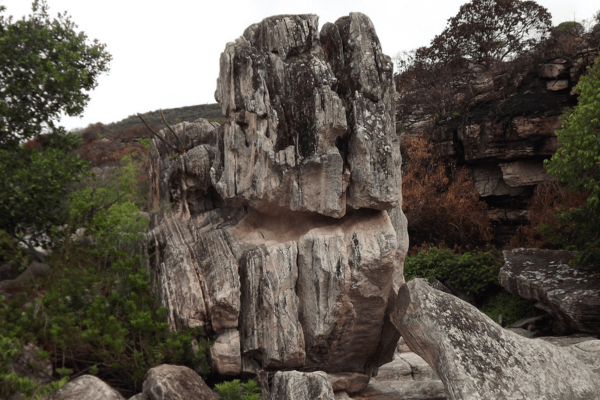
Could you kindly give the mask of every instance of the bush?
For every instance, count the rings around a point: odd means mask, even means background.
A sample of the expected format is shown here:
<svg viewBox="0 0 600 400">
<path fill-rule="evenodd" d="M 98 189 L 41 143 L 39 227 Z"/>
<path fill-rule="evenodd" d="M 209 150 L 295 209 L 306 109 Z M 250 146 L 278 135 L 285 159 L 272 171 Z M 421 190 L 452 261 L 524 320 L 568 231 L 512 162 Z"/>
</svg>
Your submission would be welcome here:
<svg viewBox="0 0 600 400">
<path fill-rule="evenodd" d="M 432 144 L 421 138 L 405 138 L 402 147 L 403 163 L 402 167 L 403 181 L 403 210 L 407 218 L 409 235 L 412 243 L 418 246 L 428 243 L 458 247 L 466 245 L 476 246 L 488 243 L 491 238 L 491 225 L 486 211 L 487 205 L 479 199 L 479 195 L 474 189 L 469 170 L 465 168 L 458 170 L 453 174 L 448 173 L 446 166 L 434 152 Z"/>
<path fill-rule="evenodd" d="M 536 308 L 533 303 L 513 294 L 505 292 L 500 292 L 487 299 L 487 301 L 481 306 L 480 310 L 493 320 L 500 323 L 500 317 L 502 317 L 502 326 L 508 326 L 520 319 L 541 315 L 542 311 Z"/>
<path fill-rule="evenodd" d="M 555 34 L 566 34 L 576 36 L 581 36 L 585 32 L 585 28 L 581 23 L 574 21 L 567 21 L 561 23 L 557 26 L 554 29 Z"/>
<path fill-rule="evenodd" d="M 552 232 L 557 231 L 562 224 L 557 216 L 562 210 L 577 209 L 585 204 L 588 193 L 582 192 L 570 193 L 565 186 L 554 181 L 549 183 L 538 185 L 528 205 L 527 210 L 530 216 L 531 224 L 520 226 L 515 235 L 510 242 L 510 248 L 524 247 L 537 248 L 559 248 L 562 246 L 553 237 Z"/>
<path fill-rule="evenodd" d="M 234 380 L 221 383 L 215 385 L 215 389 L 218 395 L 219 400 L 259 400 L 262 398 L 260 388 L 257 383 L 257 382 L 251 379 L 245 383 L 241 383 L 239 379 L 234 379 Z"/>
<path fill-rule="evenodd" d="M 573 249 L 580 250 L 574 262 L 581 265 L 594 265 L 599 268 L 597 261 L 600 257 L 600 141 L 600 57 L 597 57 L 594 64 L 580 80 L 575 89 L 579 94 L 577 106 L 563 115 L 562 127 L 556 133 L 561 146 L 549 161 L 543 163 L 550 174 L 566 184 L 570 192 L 588 192 L 586 204 L 576 208 L 563 210 L 557 217 L 561 225 L 550 233 L 555 241 Z"/>
<path fill-rule="evenodd" d="M 498 287 L 498 275 L 503 262 L 500 254 L 496 249 L 472 253 L 468 252 L 460 255 L 449 249 L 430 248 L 412 256 L 408 256 L 405 261 L 404 268 L 404 274 L 407 281 L 416 277 L 425 278 L 431 281 L 436 279 L 442 282 L 447 281 L 452 287 L 461 292 L 481 298 L 485 293 Z"/>
<path fill-rule="evenodd" d="M 206 375 L 209 370 L 205 352 L 209 345 L 200 329 L 172 332 L 166 320 L 165 309 L 160 307 L 151 287 L 144 245 L 148 219 L 141 211 L 141 206 L 146 202 L 147 194 L 136 190 L 140 162 L 130 159 L 124 159 L 123 168 L 113 171 L 108 180 L 93 174 L 69 197 L 69 226 L 52 230 L 53 252 L 46 258 L 52 269 L 51 276 L 39 279 L 16 299 L 0 302 L 0 337 L 11 345 L 0 365 L 5 370 L 23 344 L 31 342 L 46 350 L 46 358 L 54 363 L 55 370 L 64 377 L 73 377 L 87 373 L 93 374 L 125 393 L 137 393 L 148 368 L 166 363 L 187 365 Z M 27 396 L 31 388 L 24 378 L 11 375 L 10 391 L 17 389 Z M 85 239 L 78 238 L 73 234 L 80 228 L 85 228 Z"/>
</svg>

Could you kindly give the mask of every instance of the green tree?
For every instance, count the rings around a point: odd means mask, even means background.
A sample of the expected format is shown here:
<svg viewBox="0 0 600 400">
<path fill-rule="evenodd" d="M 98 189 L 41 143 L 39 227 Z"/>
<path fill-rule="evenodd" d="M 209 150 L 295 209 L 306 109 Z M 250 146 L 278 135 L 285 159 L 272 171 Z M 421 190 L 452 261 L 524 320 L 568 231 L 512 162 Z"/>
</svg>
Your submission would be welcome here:
<svg viewBox="0 0 600 400">
<path fill-rule="evenodd" d="M 449 20 L 446 29 L 439 35 L 434 38 L 428 51 L 428 55 L 437 61 L 446 62 L 462 59 L 466 59 L 481 65 L 490 65 L 495 61 L 505 61 L 516 57 L 536 47 L 544 37 L 548 35 L 552 27 L 551 16 L 547 10 L 533 1 L 509 0 L 474 0 L 461 6 L 458 14 Z"/>
<path fill-rule="evenodd" d="M 66 223 L 68 219 L 68 211 L 66 207 L 67 194 L 72 185 L 76 182 L 87 167 L 88 163 L 75 156 L 65 152 L 76 147 L 79 142 L 71 139 L 79 139 L 70 135 L 61 138 L 64 146 L 48 145 L 41 151 L 29 147 L 17 148 L 12 151 L 0 150 L 0 228 L 16 240 L 28 245 L 32 255 L 39 260 L 39 255 L 33 250 L 33 246 L 42 244 L 51 228 Z M 72 143 L 63 143 L 68 140 Z"/>
<path fill-rule="evenodd" d="M 51 18 L 48 13 L 48 6 L 44 0 L 37 0 L 33 3 L 31 15 L 16 21 L 4 15 L 6 8 L 0 5 L 0 228 L 17 240 L 26 243 L 35 255 L 32 244 L 36 244 L 52 227 L 66 222 L 67 213 L 65 203 L 71 185 L 78 180 L 87 164 L 67 153 L 80 145 L 81 140 L 54 123 L 61 114 L 80 115 L 89 99 L 87 92 L 96 86 L 99 75 L 107 71 L 111 57 L 105 50 L 105 46 L 95 41 L 90 43 L 85 33 L 76 31 L 77 27 L 66 14 L 58 14 L 58 18 Z M 32 146 L 23 146 L 24 141 L 35 139 Z"/>
<path fill-rule="evenodd" d="M 545 166 L 550 174 L 566 184 L 569 190 L 573 192 L 581 191 L 589 192 L 586 204 L 581 207 L 563 211 L 560 217 L 563 228 L 551 233 L 558 235 L 556 241 L 581 251 L 577 261 L 586 264 L 597 261 L 600 254 L 600 56 L 576 85 L 576 90 L 579 94 L 578 103 L 574 108 L 563 115 L 563 121 L 561 129 L 556 132 L 559 141 L 562 145 L 550 160 L 545 161 Z"/>
<path fill-rule="evenodd" d="M 24 140 L 38 136 L 44 130 L 52 131 L 58 129 L 54 122 L 63 113 L 70 116 L 81 114 L 89 99 L 88 91 L 96 87 L 98 78 L 103 73 L 107 72 L 111 57 L 106 51 L 104 45 L 95 40 L 90 43 L 85 33 L 76 31 L 77 27 L 64 12 L 56 18 L 50 18 L 45 0 L 34 0 L 32 8 L 32 13 L 28 16 L 16 21 L 2 14 L 6 12 L 5 6 L 0 6 L 0 101 L 0 148 L 15 148 Z"/>
</svg>

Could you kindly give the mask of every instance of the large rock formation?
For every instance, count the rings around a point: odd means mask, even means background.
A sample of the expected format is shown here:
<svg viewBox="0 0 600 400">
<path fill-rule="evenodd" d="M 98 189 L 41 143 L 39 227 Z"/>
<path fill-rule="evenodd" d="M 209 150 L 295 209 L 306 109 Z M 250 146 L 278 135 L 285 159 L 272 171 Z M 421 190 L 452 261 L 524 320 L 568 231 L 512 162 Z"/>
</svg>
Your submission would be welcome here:
<svg viewBox="0 0 600 400">
<path fill-rule="evenodd" d="M 455 297 L 432 288 L 424 280 L 414 279 L 400 288 L 397 301 L 398 306 L 392 319 L 409 346 L 432 366 L 443 382 L 448 399 L 530 399 L 547 400 L 556 399 L 589 400 L 600 399 L 600 377 L 568 350 L 553 345 L 544 341 L 524 338 L 502 328 L 474 307 Z"/>
<path fill-rule="evenodd" d="M 378 366 L 391 360 L 399 335 L 390 322 L 388 301 L 403 281 L 402 264 L 407 248 L 406 222 L 401 210 L 401 186 L 399 138 L 395 131 L 392 70 L 391 59 L 383 54 L 371 21 L 363 14 L 353 13 L 318 31 L 316 15 L 288 15 L 272 17 L 247 28 L 242 37 L 227 45 L 220 59 L 221 69 L 215 95 L 227 120 L 221 127 L 203 120 L 177 125 L 161 132 L 163 140 L 183 149 L 179 154 L 161 140 L 154 139 L 151 151 L 152 205 L 161 211 L 153 217 L 149 242 L 155 283 L 172 328 L 201 327 L 216 339 L 211 352 L 216 373 L 235 375 L 245 368 L 280 369 L 305 368 L 372 375 Z"/>
<path fill-rule="evenodd" d="M 597 271 L 593 270 L 576 269 L 568 265 L 574 256 L 571 252 L 536 249 L 516 249 L 511 251 L 504 251 L 505 265 L 500 269 L 499 279 L 501 284 L 508 291 L 536 303 L 537 307 L 551 314 L 554 318 L 554 328 L 557 334 L 572 331 L 577 331 L 600 334 L 600 282 Z"/>
</svg>

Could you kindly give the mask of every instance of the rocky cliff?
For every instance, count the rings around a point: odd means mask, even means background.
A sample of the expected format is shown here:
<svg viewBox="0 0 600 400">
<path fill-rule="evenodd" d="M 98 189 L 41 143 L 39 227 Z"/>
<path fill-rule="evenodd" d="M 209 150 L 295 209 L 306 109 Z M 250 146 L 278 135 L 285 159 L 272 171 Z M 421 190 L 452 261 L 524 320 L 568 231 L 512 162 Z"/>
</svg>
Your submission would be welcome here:
<svg viewBox="0 0 600 400">
<path fill-rule="evenodd" d="M 556 138 L 555 131 L 561 128 L 561 116 L 565 109 L 577 105 L 577 95 L 573 90 L 580 77 L 597 56 L 600 48 L 600 25 L 591 33 L 578 37 L 565 34 L 555 38 L 550 47 L 541 55 L 515 66 L 499 65 L 489 69 L 474 66 L 465 76 L 468 83 L 468 97 L 461 93 L 454 112 L 449 115 L 433 116 L 418 108 L 413 112 L 399 109 L 398 125 L 402 127 L 403 135 L 427 136 L 434 144 L 436 151 L 453 165 L 466 166 L 470 169 L 474 188 L 490 208 L 489 212 L 490 220 L 496 224 L 495 241 L 503 244 L 514 234 L 516 227 L 529 222 L 529 217 L 526 209 L 536 186 L 548 182 L 552 179 L 543 168 L 543 160 L 551 157 L 560 145 Z M 401 77 L 397 76 L 400 98 L 404 96 Z"/>
</svg>

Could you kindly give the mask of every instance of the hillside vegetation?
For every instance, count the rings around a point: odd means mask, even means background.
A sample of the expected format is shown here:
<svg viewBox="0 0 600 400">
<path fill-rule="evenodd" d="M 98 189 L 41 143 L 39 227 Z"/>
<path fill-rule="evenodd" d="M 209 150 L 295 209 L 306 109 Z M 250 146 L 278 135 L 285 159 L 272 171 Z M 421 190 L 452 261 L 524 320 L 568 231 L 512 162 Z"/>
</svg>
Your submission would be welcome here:
<svg viewBox="0 0 600 400">
<path fill-rule="evenodd" d="M 76 132 L 83 140 L 83 145 L 76 153 L 86 160 L 91 162 L 94 167 L 111 166 L 118 166 L 120 161 L 123 156 L 134 153 L 142 153 L 144 149 L 139 140 L 152 138 L 152 134 L 136 114 L 119 121 L 108 124 L 96 123 Z M 202 117 L 212 122 L 223 123 L 223 119 L 220 106 L 215 103 L 209 104 L 192 106 L 161 110 L 169 126 L 186 121 L 192 121 Z M 156 131 L 165 127 L 158 110 L 141 114 L 145 121 Z"/>
</svg>

